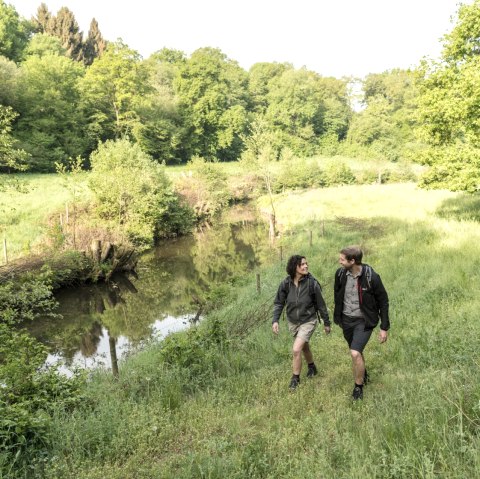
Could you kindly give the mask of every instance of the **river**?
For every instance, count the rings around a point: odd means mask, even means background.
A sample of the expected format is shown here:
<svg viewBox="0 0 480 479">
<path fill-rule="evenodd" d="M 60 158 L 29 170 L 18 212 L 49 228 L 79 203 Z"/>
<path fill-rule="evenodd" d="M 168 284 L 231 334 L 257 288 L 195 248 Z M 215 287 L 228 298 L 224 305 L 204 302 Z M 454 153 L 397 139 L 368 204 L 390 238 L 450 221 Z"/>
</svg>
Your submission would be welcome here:
<svg viewBox="0 0 480 479">
<path fill-rule="evenodd" d="M 45 364 L 58 364 L 59 368 L 67 373 L 75 368 L 113 367 L 114 373 L 118 360 L 138 348 L 148 340 L 160 340 L 169 333 L 187 328 L 196 320 L 201 319 L 201 306 L 209 294 L 226 285 L 236 276 L 251 273 L 254 282 L 256 269 L 275 254 L 268 241 L 268 225 L 258 220 L 252 209 L 244 206 L 230 209 L 213 227 L 205 227 L 191 235 L 163 241 L 150 251 L 140 257 L 135 273 L 127 275 L 115 275 L 109 283 L 91 284 L 59 290 L 56 294 L 59 318 L 40 318 L 28 325 L 28 331 L 47 346 L 49 353 Z"/>
</svg>

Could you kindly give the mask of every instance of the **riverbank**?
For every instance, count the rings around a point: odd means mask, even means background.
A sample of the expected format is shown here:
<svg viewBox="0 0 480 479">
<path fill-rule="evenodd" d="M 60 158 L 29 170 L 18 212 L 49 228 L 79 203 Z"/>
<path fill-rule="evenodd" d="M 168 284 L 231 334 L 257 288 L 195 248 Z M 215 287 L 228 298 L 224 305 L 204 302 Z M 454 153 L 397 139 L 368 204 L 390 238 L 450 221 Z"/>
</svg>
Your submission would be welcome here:
<svg viewBox="0 0 480 479">
<path fill-rule="evenodd" d="M 66 413 L 58 412 L 51 427 L 51 446 L 41 468 L 45 478 L 106 479 L 135 478 L 277 478 L 444 477 L 455 478 L 474 477 L 480 466 L 478 456 L 480 423 L 478 349 L 480 326 L 476 318 L 480 304 L 475 285 L 479 269 L 477 258 L 480 241 L 477 222 L 462 219 L 472 204 L 462 196 L 436 193 L 426 209 L 420 201 L 430 194 L 408 185 L 394 194 L 389 186 L 379 186 L 360 197 L 359 186 L 311 192 L 311 201 L 329 211 L 323 235 L 318 234 L 318 217 L 307 218 L 304 196 L 290 195 L 284 209 L 298 212 L 281 239 L 285 257 L 298 250 L 308 256 L 312 272 L 321 281 L 328 306 L 332 310 L 332 278 L 337 264 L 338 248 L 348 243 L 362 243 L 367 261 L 380 273 L 390 295 L 392 328 L 389 341 L 383 346 L 373 339 L 366 352 L 371 378 L 363 403 L 350 403 L 351 381 L 350 360 L 338 327 L 328 338 L 317 332 L 312 345 L 321 374 L 310 381 L 304 380 L 294 395 L 288 391 L 291 340 L 283 323 L 279 339 L 272 338 L 270 323 L 272 299 L 280 280 L 285 274 L 281 261 L 261 272 L 261 292 L 257 292 L 252 274 L 234 283 L 234 287 L 215 292 L 215 308 L 199 327 L 179 333 L 126 361 L 117 381 L 108 374 L 97 373 L 84 389 L 84 405 Z M 344 193 L 357 198 L 354 211 L 341 200 Z M 406 197 L 415 207 L 415 211 L 401 208 Z M 376 203 L 377 214 L 368 213 L 368 207 Z M 310 247 L 310 231 L 316 232 Z"/>
</svg>

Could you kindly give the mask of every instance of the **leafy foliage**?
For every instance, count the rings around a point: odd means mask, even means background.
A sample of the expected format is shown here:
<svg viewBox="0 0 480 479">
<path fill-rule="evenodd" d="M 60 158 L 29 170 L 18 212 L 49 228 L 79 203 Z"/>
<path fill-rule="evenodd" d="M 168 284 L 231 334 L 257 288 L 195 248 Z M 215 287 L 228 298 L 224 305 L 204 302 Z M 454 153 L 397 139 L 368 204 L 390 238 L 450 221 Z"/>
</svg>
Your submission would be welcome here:
<svg viewBox="0 0 480 479">
<path fill-rule="evenodd" d="M 160 165 L 143 152 L 139 146 L 131 143 L 125 139 L 114 141 L 110 140 L 100 146 L 91 156 L 92 173 L 89 184 L 96 197 L 96 209 L 99 216 L 115 225 L 135 244 L 142 246 L 151 245 L 156 237 L 160 234 L 166 235 L 186 231 L 190 225 L 188 213 L 180 203 L 175 199 L 171 185 L 165 173 L 164 165 Z M 173 219 L 172 224 L 166 219 Z"/>
<path fill-rule="evenodd" d="M 13 6 L 7 4 L 4 0 L 0 0 L 0 55 L 2 55 L 13 61 L 18 62 L 22 60 L 24 50 L 27 44 L 31 31 L 31 27 L 27 21 L 21 19 Z"/>
<path fill-rule="evenodd" d="M 55 54 L 46 54 L 41 57 L 34 55 L 27 58 L 21 65 L 17 93 L 18 97 L 17 110 L 20 114 L 15 129 L 15 133 L 22 146 L 31 156 L 30 166 L 38 171 L 55 171 L 55 162 L 65 161 L 69 157 L 75 157 L 82 154 L 86 145 L 84 130 L 84 116 L 79 108 L 80 94 L 78 86 L 78 82 L 84 73 L 82 66 L 66 57 Z"/>
<path fill-rule="evenodd" d="M 421 87 L 418 113 L 420 121 L 422 139 L 431 146 L 421 157 L 425 164 L 430 165 L 430 169 L 423 178 L 422 185 L 427 187 L 451 189 L 455 191 L 462 190 L 473 192 L 480 188 L 477 157 L 480 144 L 480 125 L 478 121 L 478 110 L 480 103 L 480 79 L 479 72 L 480 60 L 478 53 L 480 46 L 479 26 L 480 22 L 480 1 L 475 0 L 471 5 L 460 5 L 457 22 L 451 33 L 445 36 L 442 62 L 438 63 L 424 64 L 423 71 L 424 78 Z"/>
<path fill-rule="evenodd" d="M 70 408 L 80 403 L 80 385 L 84 383 L 80 374 L 70 378 L 59 375 L 55 368 L 42 370 L 47 355 L 46 348 L 17 326 L 21 322 L 34 319 L 41 314 L 51 314 L 56 305 L 52 292 L 52 276 L 47 270 L 36 276 L 29 274 L 12 281 L 8 281 L 0 285 L 0 451 L 0 473 L 8 473 L 13 467 L 18 471 L 23 470 L 40 458 L 45 451 L 49 441 L 49 429 L 53 412 L 58 408 Z"/>
<path fill-rule="evenodd" d="M 9 171 L 14 170 L 21 171 L 26 169 L 27 167 L 26 161 L 29 156 L 25 151 L 16 147 L 16 143 L 17 143 L 11 134 L 12 129 L 11 124 L 17 115 L 10 107 L 5 107 L 0 104 L 0 171 Z"/>
</svg>

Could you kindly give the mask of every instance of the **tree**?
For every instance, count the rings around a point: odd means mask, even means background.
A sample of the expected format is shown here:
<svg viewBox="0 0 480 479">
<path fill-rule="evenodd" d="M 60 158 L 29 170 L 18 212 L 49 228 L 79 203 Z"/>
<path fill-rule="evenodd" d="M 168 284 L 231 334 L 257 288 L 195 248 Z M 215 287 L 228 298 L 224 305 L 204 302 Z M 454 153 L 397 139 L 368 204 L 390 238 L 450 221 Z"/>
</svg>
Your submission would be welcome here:
<svg viewBox="0 0 480 479">
<path fill-rule="evenodd" d="M 32 37 L 25 50 L 25 57 L 35 55 L 40 57 L 46 55 L 59 55 L 66 56 L 66 52 L 58 38 L 45 33 L 37 33 Z"/>
<path fill-rule="evenodd" d="M 51 34 L 53 33 L 53 28 L 50 28 L 51 23 L 52 15 L 45 3 L 41 3 L 37 10 L 37 16 L 32 18 L 32 22 L 35 32 Z"/>
<path fill-rule="evenodd" d="M 420 87 L 418 114 L 419 122 L 419 137 L 429 145 L 420 158 L 430 167 L 422 182 L 422 186 L 448 188 L 455 190 L 478 191 L 480 187 L 480 172 L 477 158 L 480 156 L 480 125 L 478 118 L 480 103 L 480 0 L 476 0 L 470 5 L 460 5 L 457 22 L 451 33 L 445 36 L 442 57 L 439 62 L 424 63 L 422 68 L 423 80 Z"/>
<path fill-rule="evenodd" d="M 261 63 L 256 63 L 250 68 L 248 78 L 248 89 L 252 110 L 257 113 L 265 113 L 268 106 L 268 94 L 270 90 L 270 81 L 279 76 L 287 70 L 293 70 L 293 65 L 286 63 L 269 63 L 263 62 Z"/>
<path fill-rule="evenodd" d="M 7 59 L 6 57 L 0 56 L 0 105 L 9 106 L 15 106 L 17 94 L 17 83 L 19 71 L 17 65 L 12 61 Z"/>
<path fill-rule="evenodd" d="M 103 38 L 99 29 L 98 22 L 93 18 L 91 22 L 87 38 L 84 44 L 83 51 L 84 59 L 84 63 L 88 66 L 92 64 L 95 59 L 100 57 L 104 52 L 106 48 L 107 42 Z"/>
<path fill-rule="evenodd" d="M 134 126 L 132 132 L 134 137 L 144 151 L 151 155 L 154 159 L 168 163 L 186 162 L 188 158 L 187 154 L 188 130 L 183 126 L 181 112 L 179 106 L 179 99 L 175 92 L 173 84 L 186 60 L 184 52 L 165 48 L 153 54 L 143 63 L 148 72 L 148 82 L 151 88 L 149 93 L 136 100 L 136 107 L 140 120 Z"/>
<path fill-rule="evenodd" d="M 0 54 L 18 63 L 23 59 L 23 51 L 28 42 L 30 36 L 32 32 L 32 26 L 26 21 L 20 18 L 14 7 L 7 4 L 2 0 L 0 0 Z"/>
<path fill-rule="evenodd" d="M 80 100 L 79 81 L 85 72 L 82 65 L 68 58 L 61 56 L 48 54 L 41 57 L 35 56 L 28 57 L 21 65 L 17 91 L 18 97 L 16 109 L 20 114 L 14 130 L 16 136 L 20 141 L 21 146 L 31 155 L 31 167 L 37 171 L 55 171 L 55 162 L 61 162 L 71 157 L 83 156 L 86 149 L 86 143 L 84 131 L 85 121 L 79 104 Z"/>
<path fill-rule="evenodd" d="M 416 103 L 418 95 L 417 75 L 416 71 L 395 69 L 378 74 L 369 74 L 363 83 L 364 96 L 363 101 L 364 108 L 353 116 L 347 137 L 347 142 L 351 145 L 360 146 L 362 154 L 376 158 L 386 158 L 393 161 L 408 157 L 414 146 L 419 147 L 415 140 L 416 114 Z"/>
<path fill-rule="evenodd" d="M 292 149 L 294 153 L 302 155 L 309 155 L 314 153 L 318 150 L 322 136 L 334 133 L 337 139 L 344 135 L 348 124 L 349 112 L 345 82 L 339 80 L 322 78 L 317 74 L 304 68 L 297 70 L 287 69 L 279 76 L 273 78 L 269 83 L 269 92 L 267 96 L 268 105 L 266 110 L 265 117 L 273 130 L 278 130 L 282 136 L 282 144 Z M 335 107 L 338 111 L 329 118 L 329 108 Z M 342 115 L 338 115 L 343 110 Z"/>
<path fill-rule="evenodd" d="M 219 49 L 209 48 L 202 48 L 195 51 L 181 68 L 179 76 L 174 81 L 175 91 L 179 98 L 179 106 L 182 112 L 184 124 L 190 129 L 190 156 L 198 155 L 210 160 L 216 159 L 231 160 L 238 158 L 242 148 L 240 136 L 245 130 L 247 122 L 247 74 L 236 62 L 229 59 Z"/>
<path fill-rule="evenodd" d="M 66 55 L 76 61 L 82 61 L 84 57 L 84 53 L 83 34 L 80 30 L 74 15 L 67 7 L 61 7 L 56 16 L 52 15 L 49 11 L 45 3 L 42 3 L 37 10 L 37 16 L 32 19 L 32 23 L 35 29 L 39 33 L 44 33 L 59 38 L 61 45 L 64 50 Z"/>
<path fill-rule="evenodd" d="M 138 122 L 137 103 L 142 97 L 150 92 L 151 88 L 148 82 L 148 73 L 146 67 L 142 64 L 140 55 L 119 40 L 108 44 L 107 51 L 88 68 L 80 86 L 82 93 L 83 105 L 89 121 L 88 128 L 88 134 L 92 144 L 109 139 L 119 138 L 130 134 Z"/>
<path fill-rule="evenodd" d="M 98 214 L 104 219 L 112 221 L 133 243 L 140 245 L 152 245 L 154 239 L 161 234 L 174 232 L 176 228 L 186 227 L 175 223 L 167 224 L 165 220 L 173 215 L 175 209 L 180 209 L 163 166 L 154 161 L 137 146 L 124 139 L 114 141 L 110 140 L 100 146 L 91 156 L 92 173 L 90 179 L 90 186 L 96 197 L 96 206 Z"/>
<path fill-rule="evenodd" d="M 12 129 L 11 124 L 17 115 L 11 108 L 0 105 L 0 171 L 4 172 L 13 170 L 22 171 L 27 168 L 26 162 L 28 155 L 25 151 L 16 147 L 16 140 L 12 137 L 11 132 Z"/>
</svg>

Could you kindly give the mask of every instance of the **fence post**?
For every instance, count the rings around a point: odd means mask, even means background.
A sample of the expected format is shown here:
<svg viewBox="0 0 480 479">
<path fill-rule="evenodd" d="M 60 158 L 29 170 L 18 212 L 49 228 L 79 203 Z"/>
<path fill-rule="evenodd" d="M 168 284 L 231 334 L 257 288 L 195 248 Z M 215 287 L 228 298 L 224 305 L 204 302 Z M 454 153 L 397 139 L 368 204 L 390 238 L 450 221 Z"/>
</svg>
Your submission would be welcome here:
<svg viewBox="0 0 480 479">
<path fill-rule="evenodd" d="M 261 288 L 260 283 L 260 275 L 258 272 L 256 275 L 256 284 L 257 292 L 260 292 Z"/>
<path fill-rule="evenodd" d="M 313 233 L 311 229 L 310 231 L 310 236 L 309 243 L 310 247 L 312 246 L 313 242 Z"/>
<path fill-rule="evenodd" d="M 91 249 L 93 258 L 96 263 L 99 264 L 101 259 L 101 251 L 102 249 L 100 240 L 94 239 L 93 241 L 92 239 Z"/>
</svg>

